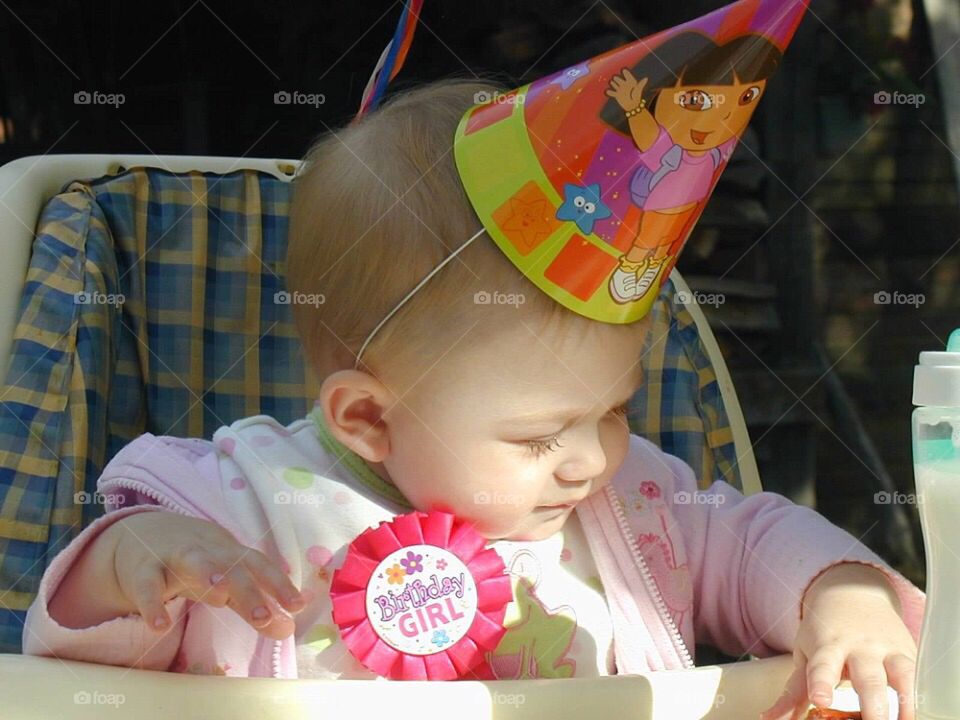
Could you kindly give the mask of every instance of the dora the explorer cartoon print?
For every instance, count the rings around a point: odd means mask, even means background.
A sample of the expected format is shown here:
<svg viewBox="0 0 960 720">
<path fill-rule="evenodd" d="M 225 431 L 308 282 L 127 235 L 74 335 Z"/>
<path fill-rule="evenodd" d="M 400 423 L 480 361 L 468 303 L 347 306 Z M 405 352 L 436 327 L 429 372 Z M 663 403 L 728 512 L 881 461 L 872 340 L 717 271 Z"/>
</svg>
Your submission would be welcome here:
<svg viewBox="0 0 960 720">
<path fill-rule="evenodd" d="M 620 304 L 636 301 L 660 286 L 661 272 L 681 249 L 687 235 L 753 113 L 769 79 L 780 63 L 781 51 L 761 35 L 743 35 L 719 46 L 704 33 L 684 32 L 664 42 L 631 68 L 625 67 L 611 78 L 606 94 L 610 99 L 600 113 L 602 119 L 631 138 L 641 154 L 629 184 L 630 200 L 642 210 L 637 235 L 609 279 L 609 293 Z"/>
</svg>

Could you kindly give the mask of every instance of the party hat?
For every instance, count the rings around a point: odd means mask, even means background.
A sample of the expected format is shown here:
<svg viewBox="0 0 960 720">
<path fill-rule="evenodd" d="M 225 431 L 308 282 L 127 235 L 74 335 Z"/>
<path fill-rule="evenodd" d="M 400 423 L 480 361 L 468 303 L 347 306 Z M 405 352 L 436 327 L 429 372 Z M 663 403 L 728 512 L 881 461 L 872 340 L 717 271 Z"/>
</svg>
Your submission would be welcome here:
<svg viewBox="0 0 960 720">
<path fill-rule="evenodd" d="M 649 312 L 779 63 L 805 11 L 808 0 L 742 0 L 700 18 L 631 43 L 504 94 L 483 98 L 463 116 L 455 137 L 455 157 L 461 181 L 488 234 L 520 271 L 542 290 L 572 311 L 599 321 L 622 324 L 637 321 Z"/>
</svg>

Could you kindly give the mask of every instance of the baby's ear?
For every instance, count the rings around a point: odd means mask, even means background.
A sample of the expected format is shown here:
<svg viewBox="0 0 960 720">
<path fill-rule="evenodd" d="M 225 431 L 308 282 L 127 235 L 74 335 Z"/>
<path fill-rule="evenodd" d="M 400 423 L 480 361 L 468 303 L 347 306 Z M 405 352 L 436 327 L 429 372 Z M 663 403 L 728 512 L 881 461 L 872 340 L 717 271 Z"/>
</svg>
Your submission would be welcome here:
<svg viewBox="0 0 960 720">
<path fill-rule="evenodd" d="M 390 447 L 388 428 L 382 417 L 390 400 L 390 393 L 380 381 L 368 373 L 352 369 L 335 371 L 322 382 L 319 397 L 326 424 L 331 434 L 345 446 L 368 462 L 379 463 L 388 455 Z"/>
</svg>

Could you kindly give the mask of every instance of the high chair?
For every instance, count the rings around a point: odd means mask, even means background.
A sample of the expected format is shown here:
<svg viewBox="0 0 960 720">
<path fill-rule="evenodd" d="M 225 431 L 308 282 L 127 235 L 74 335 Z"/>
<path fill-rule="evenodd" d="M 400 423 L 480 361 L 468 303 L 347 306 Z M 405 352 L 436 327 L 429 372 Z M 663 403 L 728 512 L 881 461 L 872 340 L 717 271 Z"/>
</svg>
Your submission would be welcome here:
<svg viewBox="0 0 960 720">
<path fill-rule="evenodd" d="M 0 223 L 5 261 L 0 266 L 0 368 L 5 368 L 0 419 L 0 652 L 20 653 L 22 623 L 48 561 L 103 510 L 93 491 L 104 465 L 125 444 L 142 433 L 209 438 L 219 426 L 262 412 L 288 423 L 306 414 L 319 387 L 306 370 L 288 306 L 282 298 L 290 185 L 298 160 L 170 156 L 61 155 L 20 158 L 0 168 Z M 13 698 L 16 711 L 39 716 L 54 707 L 68 717 L 98 717 L 103 708 L 69 697 L 111 683 L 128 688 L 130 717 L 154 717 L 188 707 L 185 714 L 215 717 L 300 717 L 304 698 L 317 697 L 328 707 L 375 708 L 407 698 L 449 709 L 454 701 L 466 717 L 579 717 L 578 713 L 635 704 L 642 718 L 661 712 L 678 716 L 663 699 L 654 704 L 654 686 L 644 677 L 474 683 L 399 683 L 299 681 L 195 677 L 0 654 L 0 697 Z M 761 491 L 756 464 L 734 388 L 715 339 L 700 308 L 679 300 L 693 295 L 675 270 L 654 305 L 651 338 L 642 356 L 646 382 L 630 402 L 629 426 L 694 467 L 703 490 L 721 478 L 748 494 Z M 774 695 L 790 673 L 787 657 L 737 664 L 740 675 L 714 667 L 659 675 L 661 698 L 695 677 L 702 691 L 689 716 L 732 717 L 747 706 L 720 702 L 720 691 L 763 671 Z M 42 688 L 54 686 L 63 693 L 54 700 Z"/>
</svg>

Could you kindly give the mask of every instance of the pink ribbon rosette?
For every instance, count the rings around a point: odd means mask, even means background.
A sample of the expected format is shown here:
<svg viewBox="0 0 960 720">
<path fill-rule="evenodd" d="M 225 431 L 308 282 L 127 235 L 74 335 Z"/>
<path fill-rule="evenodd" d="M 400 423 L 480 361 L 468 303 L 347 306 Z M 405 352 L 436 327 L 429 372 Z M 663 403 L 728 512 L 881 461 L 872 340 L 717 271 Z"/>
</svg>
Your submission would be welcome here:
<svg viewBox="0 0 960 720">
<path fill-rule="evenodd" d="M 417 680 L 493 679 L 484 654 L 495 649 L 506 630 L 503 624 L 507 604 L 512 600 L 511 580 L 499 555 L 469 523 L 443 511 L 404 514 L 363 532 L 349 546 L 342 566 L 333 573 L 331 584 L 332 613 L 345 645 L 361 664 L 378 675 L 392 679 Z"/>
</svg>

